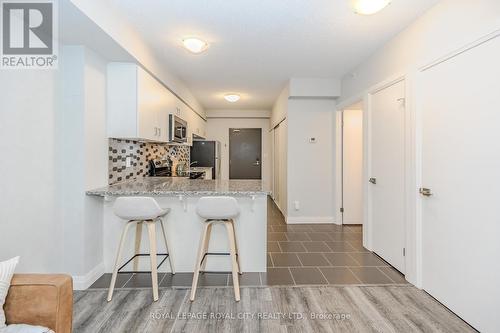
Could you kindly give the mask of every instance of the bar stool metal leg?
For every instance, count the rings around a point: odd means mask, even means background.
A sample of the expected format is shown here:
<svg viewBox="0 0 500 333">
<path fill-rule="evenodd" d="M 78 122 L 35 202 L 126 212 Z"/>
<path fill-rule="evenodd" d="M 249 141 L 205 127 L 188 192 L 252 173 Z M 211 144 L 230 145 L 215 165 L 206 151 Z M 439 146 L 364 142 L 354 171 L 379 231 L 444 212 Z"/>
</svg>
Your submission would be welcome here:
<svg viewBox="0 0 500 333">
<path fill-rule="evenodd" d="M 170 251 L 166 234 L 163 222 L 163 221 L 160 217 L 160 223 L 164 240 L 166 249 L 166 253 L 168 254 L 168 258 L 172 274 L 175 275 L 175 270 L 173 260 Z"/>
<path fill-rule="evenodd" d="M 138 221 L 130 221 L 128 222 L 127 222 L 123 229 L 117 254 L 115 262 L 115 264 L 110 285 L 108 292 L 107 300 L 109 303 L 112 299 L 114 289 L 118 272 L 120 259 L 121 259 L 121 256 L 125 240 L 128 230 L 132 223 L 136 223 Z"/>
<path fill-rule="evenodd" d="M 232 263 L 232 274 L 235 297 L 235 301 L 240 301 L 239 276 L 238 276 L 239 266 L 237 260 L 236 251 L 236 247 L 234 234 L 234 230 L 232 220 L 224 223 L 226 227 L 229 240 L 230 251 L 230 255 Z"/>
</svg>

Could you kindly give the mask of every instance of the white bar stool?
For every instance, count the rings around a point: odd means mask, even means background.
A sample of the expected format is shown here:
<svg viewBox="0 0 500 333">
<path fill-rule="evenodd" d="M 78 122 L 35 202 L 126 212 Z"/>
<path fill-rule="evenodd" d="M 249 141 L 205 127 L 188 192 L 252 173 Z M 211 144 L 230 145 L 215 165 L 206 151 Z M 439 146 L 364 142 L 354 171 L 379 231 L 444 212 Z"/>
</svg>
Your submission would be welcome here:
<svg viewBox="0 0 500 333">
<path fill-rule="evenodd" d="M 155 199 L 148 197 L 118 197 L 115 202 L 113 208 L 114 214 L 123 219 L 128 221 L 124 227 L 121 237 L 111 281 L 108 293 L 107 302 L 111 301 L 118 273 L 148 273 L 150 272 L 138 271 L 138 260 L 140 256 L 150 256 L 151 264 L 151 271 L 153 294 L 153 301 L 158 301 L 158 283 L 157 270 L 164 262 L 168 258 L 172 274 L 175 274 L 173 261 L 168 248 L 168 243 L 162 218 L 170 212 L 170 208 L 164 209 L 159 206 Z M 121 266 L 119 266 L 124 244 L 129 227 L 134 223 L 136 224 L 135 247 L 135 255 L 127 261 Z M 149 238 L 150 254 L 140 254 L 140 249 L 143 223 L 147 226 Z M 165 243 L 166 253 L 157 254 L 156 235 L 156 223 L 159 222 L 162 230 L 163 238 Z M 134 260 L 133 267 L 134 271 L 121 271 L 130 261 Z M 157 266 L 157 255 L 166 256 Z"/>
<path fill-rule="evenodd" d="M 236 199 L 232 197 L 201 197 L 197 204 L 196 211 L 199 216 L 205 219 L 204 227 L 200 241 L 198 257 L 194 272 L 190 300 L 194 301 L 198 280 L 200 272 L 205 272 L 206 260 L 206 255 L 230 255 L 232 263 L 232 274 L 235 297 L 236 302 L 240 300 L 240 295 L 238 273 L 242 275 L 238 257 L 238 250 L 234 225 L 234 219 L 239 215 L 240 209 Z M 217 223 L 223 223 L 226 227 L 229 243 L 230 253 L 212 253 L 208 252 L 210 237 L 212 226 Z"/>
</svg>

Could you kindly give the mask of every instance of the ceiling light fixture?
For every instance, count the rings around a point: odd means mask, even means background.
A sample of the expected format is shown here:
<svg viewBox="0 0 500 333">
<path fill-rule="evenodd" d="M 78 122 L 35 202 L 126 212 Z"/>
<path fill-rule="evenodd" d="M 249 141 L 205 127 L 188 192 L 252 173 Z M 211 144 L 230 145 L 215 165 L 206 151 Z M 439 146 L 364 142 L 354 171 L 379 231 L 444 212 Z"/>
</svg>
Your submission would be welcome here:
<svg viewBox="0 0 500 333">
<path fill-rule="evenodd" d="M 240 95 L 236 94 L 226 94 L 225 96 L 224 94 L 224 99 L 225 99 L 229 102 L 233 103 L 238 101 L 240 99 Z"/>
<path fill-rule="evenodd" d="M 392 0 L 351 0 L 351 4 L 353 8 L 355 13 L 363 15 L 371 15 L 376 13 L 380 11 L 390 4 Z"/>
<path fill-rule="evenodd" d="M 195 37 L 187 37 L 189 38 L 184 38 L 182 41 L 185 48 L 189 51 L 195 54 L 198 54 L 204 52 L 208 47 L 208 43 L 205 41 Z"/>
</svg>

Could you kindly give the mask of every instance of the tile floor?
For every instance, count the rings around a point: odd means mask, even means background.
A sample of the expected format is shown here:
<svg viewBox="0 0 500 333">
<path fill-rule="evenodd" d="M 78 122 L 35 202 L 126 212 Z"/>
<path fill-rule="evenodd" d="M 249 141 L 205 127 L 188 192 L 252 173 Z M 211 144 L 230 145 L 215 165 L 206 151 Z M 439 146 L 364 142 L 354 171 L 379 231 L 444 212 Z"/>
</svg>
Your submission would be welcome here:
<svg viewBox="0 0 500 333">
<path fill-rule="evenodd" d="M 266 273 L 244 273 L 240 278 L 240 285 L 245 286 L 278 285 L 372 285 L 405 284 L 404 276 L 377 256 L 365 249 L 362 245 L 362 227 L 357 225 L 347 226 L 317 224 L 297 225 L 287 225 L 281 213 L 273 202 L 269 199 L 268 206 L 268 252 L 267 257 L 268 269 Z M 120 274 L 117 279 L 116 288 L 140 288 L 151 287 L 150 274 Z M 159 287 L 190 287 L 193 273 L 178 273 L 174 275 L 162 273 L 159 276 Z M 232 277 L 228 274 L 220 274 L 207 273 L 200 275 L 199 286 L 223 286 L 232 285 Z M 92 285 L 89 289 L 101 289 L 108 288 L 112 274 L 105 274 Z"/>
</svg>

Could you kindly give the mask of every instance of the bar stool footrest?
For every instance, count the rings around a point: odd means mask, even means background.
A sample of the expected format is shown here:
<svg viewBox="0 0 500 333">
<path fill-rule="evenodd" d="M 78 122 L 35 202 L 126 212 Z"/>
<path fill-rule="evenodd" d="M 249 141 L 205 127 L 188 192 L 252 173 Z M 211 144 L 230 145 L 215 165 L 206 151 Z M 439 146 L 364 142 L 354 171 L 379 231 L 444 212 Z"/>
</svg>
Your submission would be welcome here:
<svg viewBox="0 0 500 333">
<path fill-rule="evenodd" d="M 208 252 L 206 253 L 205 253 L 202 259 L 200 265 L 205 260 L 207 255 L 217 255 L 222 256 L 220 255 L 229 256 L 230 254 L 231 253 Z M 200 270 L 199 273 L 204 274 L 204 273 L 217 274 L 230 274 L 233 272 L 231 271 L 208 271 Z M 240 275 L 244 274 L 241 272 L 242 273 L 237 273 Z M 238 256 L 237 252 L 236 255 L 237 256 Z"/>
<path fill-rule="evenodd" d="M 224 253 L 214 252 L 216 253 L 210 252 L 206 252 L 208 253 L 205 253 L 201 261 L 202 264 L 204 260 L 205 260 L 207 255 L 217 255 L 221 256 L 220 255 L 228 256 L 231 254 L 229 253 Z M 238 256 L 237 252 L 236 255 L 237 256 Z"/>
<path fill-rule="evenodd" d="M 137 257 L 150 256 L 150 254 L 146 253 L 139 253 L 141 254 L 136 254 L 133 256 L 128 260 L 118 269 L 117 273 L 120 274 L 132 274 L 147 273 L 151 273 L 151 271 L 122 271 L 122 269 Z M 164 257 L 157 266 L 157 270 L 164 263 L 169 256 L 169 254 L 167 253 L 158 253 L 157 256 L 164 256 Z"/>
</svg>

